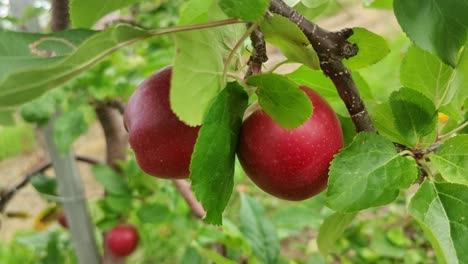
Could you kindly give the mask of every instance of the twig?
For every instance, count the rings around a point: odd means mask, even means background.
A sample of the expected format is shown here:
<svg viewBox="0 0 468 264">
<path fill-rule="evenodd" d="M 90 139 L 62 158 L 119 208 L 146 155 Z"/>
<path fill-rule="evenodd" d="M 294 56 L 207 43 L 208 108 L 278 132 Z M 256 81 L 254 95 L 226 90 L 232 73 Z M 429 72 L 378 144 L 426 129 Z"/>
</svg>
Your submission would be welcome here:
<svg viewBox="0 0 468 264">
<path fill-rule="evenodd" d="M 248 69 L 246 73 L 245 78 L 247 78 L 252 75 L 257 74 L 261 72 L 262 66 L 268 59 L 266 50 L 266 46 L 263 34 L 258 27 L 250 34 L 251 43 L 252 41 L 253 50 L 248 62 Z"/>
<path fill-rule="evenodd" d="M 202 219 L 205 215 L 206 213 L 204 209 L 201 204 L 197 201 L 191 189 L 190 185 L 187 181 L 183 180 L 173 180 L 173 182 L 176 187 L 190 208 L 192 212 L 197 218 Z"/>
<path fill-rule="evenodd" d="M 32 177 L 37 174 L 43 172 L 52 166 L 51 160 L 48 161 L 43 161 L 24 176 L 19 182 L 8 188 L 4 191 L 0 192 L 0 213 L 4 213 L 3 212 L 5 208 L 8 203 L 20 189 L 24 188 Z M 78 155 L 74 158 L 78 161 L 84 162 L 90 164 L 100 164 L 101 162 L 93 158 L 86 156 Z"/>
<path fill-rule="evenodd" d="M 358 47 L 346 40 L 353 34 L 353 30 L 348 28 L 337 32 L 330 32 L 320 27 L 316 24 L 310 21 L 280 0 L 271 0 L 269 11 L 285 17 L 297 25 L 304 33 L 312 45 L 320 60 L 320 66 L 323 71 L 333 82 L 339 94 L 346 106 L 355 126 L 357 132 L 366 131 L 376 131 L 355 83 L 350 72 L 341 61 L 357 55 Z"/>
</svg>

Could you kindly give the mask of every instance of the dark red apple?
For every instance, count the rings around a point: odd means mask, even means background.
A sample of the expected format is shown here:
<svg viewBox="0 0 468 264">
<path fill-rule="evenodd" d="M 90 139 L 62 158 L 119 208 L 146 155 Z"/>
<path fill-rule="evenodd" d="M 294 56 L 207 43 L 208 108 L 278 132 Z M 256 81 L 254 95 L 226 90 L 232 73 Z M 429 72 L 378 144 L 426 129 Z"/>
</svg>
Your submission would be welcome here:
<svg viewBox="0 0 468 264">
<path fill-rule="evenodd" d="M 68 228 L 68 224 L 64 210 L 61 210 L 58 214 L 57 220 L 62 227 L 67 228 Z"/>
<path fill-rule="evenodd" d="M 137 161 L 142 170 L 151 175 L 163 178 L 187 178 L 189 175 L 189 168 L 191 157 L 200 127 L 191 127 L 180 121 L 171 109 L 169 100 L 171 80 L 172 67 L 166 67 L 154 73 L 139 86 L 132 95 L 129 100 L 125 112 L 125 125 L 129 133 L 129 141 L 131 146 L 135 153 Z"/>
<path fill-rule="evenodd" d="M 299 127 L 292 129 L 283 128 L 272 120 L 262 109 L 258 109 L 245 119 L 242 126 L 238 150 L 238 157 L 244 170 L 254 183 L 267 193 L 286 200 L 304 200 L 321 192 L 327 185 L 329 165 L 335 155 L 343 146 L 343 138 L 340 123 L 335 113 L 328 103 L 316 92 L 309 88 L 302 86 L 301 88 L 307 95 L 312 102 L 314 108 L 312 117 Z"/>
<path fill-rule="evenodd" d="M 132 225 L 125 224 L 121 224 L 116 226 L 106 235 L 105 240 L 105 244 L 111 251 L 115 255 L 120 257 L 124 257 L 130 255 L 134 251 L 137 246 L 139 241 L 139 237 L 136 228 Z"/>
</svg>

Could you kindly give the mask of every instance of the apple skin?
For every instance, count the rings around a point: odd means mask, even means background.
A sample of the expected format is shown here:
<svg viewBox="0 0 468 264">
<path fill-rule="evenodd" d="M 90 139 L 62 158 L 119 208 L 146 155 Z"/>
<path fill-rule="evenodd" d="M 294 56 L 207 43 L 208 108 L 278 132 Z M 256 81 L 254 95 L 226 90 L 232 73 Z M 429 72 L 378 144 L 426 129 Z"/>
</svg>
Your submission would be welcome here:
<svg viewBox="0 0 468 264">
<path fill-rule="evenodd" d="M 125 127 L 129 133 L 129 142 L 136 155 L 137 162 L 142 170 L 151 175 L 162 178 L 180 179 L 189 177 L 189 168 L 191 157 L 200 127 L 191 127 L 182 122 L 174 113 L 171 109 L 169 100 L 171 80 L 172 67 L 168 66 L 154 73 L 137 88 L 129 99 L 124 116 Z"/>
<path fill-rule="evenodd" d="M 68 229 L 68 223 L 66 217 L 66 216 L 63 210 L 61 210 L 58 215 L 57 220 L 62 227 Z"/>
<path fill-rule="evenodd" d="M 301 85 L 300 89 L 305 92 L 312 102 L 314 108 L 312 117 L 299 127 L 292 129 L 286 129 L 275 123 L 260 107 L 244 120 L 241 131 L 237 155 L 245 172 L 256 185 L 266 192 L 279 198 L 296 201 L 307 199 L 321 192 L 327 185 L 329 165 L 335 155 L 343 146 L 343 137 L 340 122 L 332 108 L 318 93 L 307 87 Z"/>
<path fill-rule="evenodd" d="M 134 251 L 137 246 L 139 241 L 139 237 L 138 233 L 136 229 L 133 225 L 125 224 L 121 224 L 116 226 L 107 234 L 105 238 L 105 242 L 106 246 L 110 249 L 113 254 L 120 257 L 125 257 L 129 255 Z"/>
</svg>

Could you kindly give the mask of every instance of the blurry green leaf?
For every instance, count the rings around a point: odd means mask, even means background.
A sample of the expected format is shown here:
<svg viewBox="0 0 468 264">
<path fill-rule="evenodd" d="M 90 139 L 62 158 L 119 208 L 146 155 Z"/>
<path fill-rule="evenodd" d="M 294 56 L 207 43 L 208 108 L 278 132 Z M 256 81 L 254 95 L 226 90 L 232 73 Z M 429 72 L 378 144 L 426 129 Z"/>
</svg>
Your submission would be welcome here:
<svg viewBox="0 0 468 264">
<path fill-rule="evenodd" d="M 208 249 L 205 248 L 195 243 L 193 243 L 193 245 L 198 251 L 201 255 L 217 264 L 236 264 L 238 263 L 225 257 L 221 255 L 215 251 Z"/>
<path fill-rule="evenodd" d="M 394 11 L 397 19 L 404 32 L 408 35 L 408 37 L 420 47 L 438 56 L 444 62 L 454 67 L 456 64 L 456 57 L 460 49 L 465 43 L 468 30 L 468 6 L 465 0 L 434 0 L 430 1 L 424 0 L 394 0 Z"/>
<path fill-rule="evenodd" d="M 59 101 L 59 95 L 55 91 L 51 91 L 21 106 L 21 115 L 24 120 L 28 122 L 35 123 L 42 125 L 46 124 L 50 117 L 56 112 L 57 108 L 57 104 Z"/>
<path fill-rule="evenodd" d="M 445 97 L 447 99 L 444 103 L 449 103 L 449 105 L 453 105 L 458 111 L 463 105 L 468 97 L 468 84 L 467 86 L 468 80 L 468 37 L 464 49 L 461 55 L 457 65 L 455 69 L 455 73 L 451 83 L 451 87 L 447 90 L 451 93 Z M 464 109 L 467 110 L 466 106 Z M 450 97 L 450 101 L 448 100 Z"/>
<path fill-rule="evenodd" d="M 106 215 L 106 218 L 103 219 L 97 222 L 96 225 L 100 230 L 106 231 L 110 230 L 118 224 L 119 224 L 120 220 L 118 215 L 110 216 L 112 215 Z"/>
<path fill-rule="evenodd" d="M 299 28 L 299 27 L 285 17 L 278 15 L 274 15 L 263 20 L 260 26 L 261 29 L 266 41 L 279 47 L 284 55 L 291 61 L 301 63 L 313 69 L 319 69 L 319 61 L 318 57 L 306 36 L 304 34 Z"/>
<path fill-rule="evenodd" d="M 449 66 L 443 63 L 435 56 L 414 45 L 412 45 L 408 50 L 402 62 L 400 72 L 401 83 L 407 87 L 419 91 L 433 101 L 436 107 L 449 103 L 453 97 L 455 89 L 451 88 L 450 84 L 453 78 L 454 70 Z"/>
<path fill-rule="evenodd" d="M 445 141 L 437 150 L 436 153 L 430 156 L 431 164 L 435 166 L 439 171 L 443 178 L 449 182 L 463 184 L 468 186 L 468 135 L 464 134 L 462 135 L 458 135 Z"/>
<path fill-rule="evenodd" d="M 184 254 L 181 259 L 180 264 L 202 264 L 204 263 L 202 257 L 194 247 L 191 246 L 186 249 Z"/>
<path fill-rule="evenodd" d="M 418 168 L 416 162 L 412 159 L 400 156 L 396 151 L 394 146 L 391 141 L 383 137 L 373 133 L 364 132 L 357 135 L 349 147 L 343 149 L 336 155 L 331 163 L 329 175 L 327 194 L 327 203 L 329 207 L 340 212 L 353 212 L 389 203 L 396 199 L 400 189 L 408 188 L 417 178 L 418 174 Z"/>
<path fill-rule="evenodd" d="M 155 203 L 151 204 L 148 204 L 144 205 L 137 211 L 137 215 L 140 221 L 144 224 L 146 223 L 151 224 L 159 224 L 169 218 L 170 212 L 167 206 L 159 203 Z"/>
<path fill-rule="evenodd" d="M 328 0 L 316 0 L 318 1 L 312 0 L 307 0 L 308 4 L 313 6 L 315 7 L 311 8 L 307 6 L 302 1 L 293 8 L 297 10 L 297 11 L 305 17 L 311 20 L 313 20 L 325 12 L 328 8 L 330 6 L 334 3 L 334 1 Z M 315 1 L 318 4 L 314 4 Z"/>
<path fill-rule="evenodd" d="M 409 142 L 414 146 L 420 142 L 422 137 L 431 134 L 435 129 L 437 118 L 437 113 L 434 105 L 432 101 L 421 93 L 415 90 L 407 88 L 401 88 L 401 89 L 392 93 L 389 100 L 392 113 L 394 117 L 395 126 L 400 134 Z"/>
<path fill-rule="evenodd" d="M 400 227 L 396 227 L 398 228 L 393 228 L 387 231 L 386 234 L 388 238 L 391 242 L 397 246 L 402 247 L 411 246 L 412 242 L 413 243 L 405 234 L 402 228 Z"/>
<path fill-rule="evenodd" d="M 0 110 L 0 126 L 11 126 L 15 124 L 14 114 L 14 110 L 2 109 L 4 110 Z"/>
<path fill-rule="evenodd" d="M 326 218 L 323 223 L 320 227 L 319 232 L 317 239 L 317 243 L 321 254 L 325 256 L 332 250 L 335 245 L 337 240 L 343 236 L 344 231 L 347 227 L 353 220 L 358 213 L 350 213 L 346 214 L 338 212 Z"/>
<path fill-rule="evenodd" d="M 389 139 L 394 142 L 407 146 L 410 146 L 411 144 L 407 139 L 400 134 L 395 125 L 395 118 L 392 113 L 390 105 L 387 101 L 372 108 L 371 115 L 374 126 L 381 135 Z"/>
<path fill-rule="evenodd" d="M 142 1 L 144 0 L 108 0 L 100 1 L 98 5 L 94 0 L 71 0 L 70 5 L 70 16 L 73 26 L 77 28 L 89 28 L 93 26 L 99 19 L 103 17 L 107 14 L 111 12 L 131 5 Z"/>
<path fill-rule="evenodd" d="M 110 209 L 111 209 L 115 212 L 121 214 L 125 214 L 130 212 L 131 211 L 132 203 L 133 198 L 131 196 L 127 195 L 115 195 L 109 194 L 104 198 L 106 203 Z"/>
<path fill-rule="evenodd" d="M 357 133 L 355 127 L 355 126 L 351 118 L 347 117 L 343 117 L 340 115 L 338 115 L 340 122 L 343 134 L 344 146 L 347 146 L 352 143 L 353 140 Z"/>
<path fill-rule="evenodd" d="M 269 0 L 218 0 L 218 3 L 224 13 L 228 15 L 229 17 L 238 18 L 248 22 L 252 22 L 260 19 L 263 17 L 269 6 Z"/>
<path fill-rule="evenodd" d="M 412 198 L 408 209 L 410 214 L 418 221 L 431 243 L 438 259 L 439 263 L 468 263 L 468 217 L 465 216 L 468 209 L 468 186 L 449 183 L 434 183 L 426 181 L 422 184 L 417 192 Z"/>
<path fill-rule="evenodd" d="M 301 0 L 301 3 L 305 5 L 306 7 L 311 8 L 316 8 L 324 4 L 329 2 L 329 0 Z"/>
<path fill-rule="evenodd" d="M 64 153 L 68 152 L 70 147 L 77 138 L 83 134 L 88 130 L 88 125 L 84 117 L 83 113 L 77 110 L 74 110 L 60 114 L 54 123 L 54 140 L 60 152 Z"/>
<path fill-rule="evenodd" d="M 198 136 L 192 157 L 190 168 L 192 187 L 198 200 L 201 202 L 206 211 L 205 222 L 218 225 L 222 224 L 222 213 L 228 202 L 232 192 L 235 161 L 235 156 L 238 140 L 238 136 L 244 111 L 247 106 L 248 97 L 241 86 L 237 83 L 231 82 L 221 92 L 210 107 L 204 120 Z"/>
<path fill-rule="evenodd" d="M 112 194 L 119 195 L 130 195 L 130 190 L 126 182 L 123 177 L 118 174 L 109 167 L 105 165 L 95 165 L 92 169 L 93 174 L 98 182 L 103 185 L 104 189 L 108 192 Z"/>
<path fill-rule="evenodd" d="M 393 0 L 364 0 L 364 4 L 363 2 L 364 7 L 370 8 L 385 9 L 392 10 L 393 8 Z"/>
<path fill-rule="evenodd" d="M 259 203 L 244 194 L 241 194 L 240 225 L 242 234 L 244 234 L 245 238 L 251 246 L 254 254 L 260 263 L 273 264 L 278 261 L 280 246 L 276 231 L 273 225 L 266 217 L 263 209 Z"/>
<path fill-rule="evenodd" d="M 57 232 L 51 232 L 50 235 L 49 239 L 47 243 L 46 252 L 46 254 L 40 261 L 41 264 L 49 264 L 64 263 L 65 259 L 63 255 L 62 254 L 63 249 L 61 248 L 60 247 L 59 233 Z"/>
<path fill-rule="evenodd" d="M 33 187 L 40 193 L 46 194 L 49 195 L 56 195 L 57 193 L 57 183 L 55 178 L 51 178 L 46 176 L 46 175 L 39 173 L 30 178 L 29 182 L 30 182 Z"/>
<path fill-rule="evenodd" d="M 172 73 L 170 99 L 171 106 L 175 114 L 183 121 L 189 125 L 193 126 L 200 125 L 207 110 L 219 92 L 223 87 L 224 52 L 228 48 L 225 41 L 227 37 L 225 32 L 235 26 L 225 26 L 221 28 L 212 28 L 200 30 L 183 32 L 175 34 L 175 44 L 176 54 Z M 226 18 L 216 3 L 216 1 L 193 0 L 189 1 L 181 13 L 179 24 L 186 25 Z M 235 34 L 231 38 L 237 37 Z"/>
<path fill-rule="evenodd" d="M 381 60 L 391 52 L 384 38 L 379 35 L 369 31 L 363 28 L 353 28 L 353 35 L 349 39 L 350 42 L 358 45 L 359 51 L 357 55 L 347 60 L 343 61 L 345 65 L 354 70 L 368 66 L 376 63 Z"/>
<path fill-rule="evenodd" d="M 311 117 L 313 105 L 307 95 L 293 82 L 287 78 L 281 75 L 270 73 L 259 74 L 249 77 L 247 81 L 249 85 L 255 86 L 259 87 L 256 92 L 258 96 L 258 100 L 264 111 L 276 122 L 281 126 L 285 128 L 294 128 L 299 126 Z"/>
<path fill-rule="evenodd" d="M 292 7 L 293 7 L 298 3 L 302 1 L 300 0 L 286 0 L 282 1 L 284 2 L 288 5 Z"/>
</svg>

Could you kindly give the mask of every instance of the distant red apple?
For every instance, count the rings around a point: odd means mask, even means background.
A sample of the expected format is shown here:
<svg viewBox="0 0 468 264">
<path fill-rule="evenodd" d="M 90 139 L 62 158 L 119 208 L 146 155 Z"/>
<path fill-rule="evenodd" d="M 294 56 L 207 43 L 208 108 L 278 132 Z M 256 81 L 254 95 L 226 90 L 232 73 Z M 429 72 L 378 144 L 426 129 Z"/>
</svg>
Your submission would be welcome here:
<svg viewBox="0 0 468 264">
<path fill-rule="evenodd" d="M 68 229 L 68 224 L 64 210 L 61 210 L 58 215 L 57 220 L 61 226 Z"/>
<path fill-rule="evenodd" d="M 343 137 L 340 123 L 335 113 L 328 103 L 316 92 L 309 88 L 302 86 L 301 90 L 305 92 L 312 102 L 314 108 L 312 117 L 299 127 L 292 129 L 285 129 L 271 119 L 263 109 L 258 109 L 245 119 L 242 125 L 238 151 L 238 157 L 245 172 L 261 189 L 279 198 L 290 200 L 303 200 L 320 193 L 327 185 L 329 165 L 335 155 L 343 146 Z"/>
<path fill-rule="evenodd" d="M 117 256 L 124 257 L 130 255 L 134 251 L 137 246 L 139 241 L 139 237 L 136 228 L 132 225 L 124 224 L 115 226 L 105 237 L 105 242 L 106 246 L 110 249 L 113 254 Z"/>
<path fill-rule="evenodd" d="M 189 175 L 189 168 L 191 157 L 200 127 L 191 127 L 180 121 L 171 109 L 169 100 L 171 80 L 172 67 L 166 67 L 154 73 L 139 86 L 132 95 L 129 100 L 125 112 L 125 125 L 129 133 L 129 141 L 131 146 L 135 153 L 137 161 L 141 169 L 147 173 L 154 176 L 164 178 L 187 178 Z"/>
</svg>

